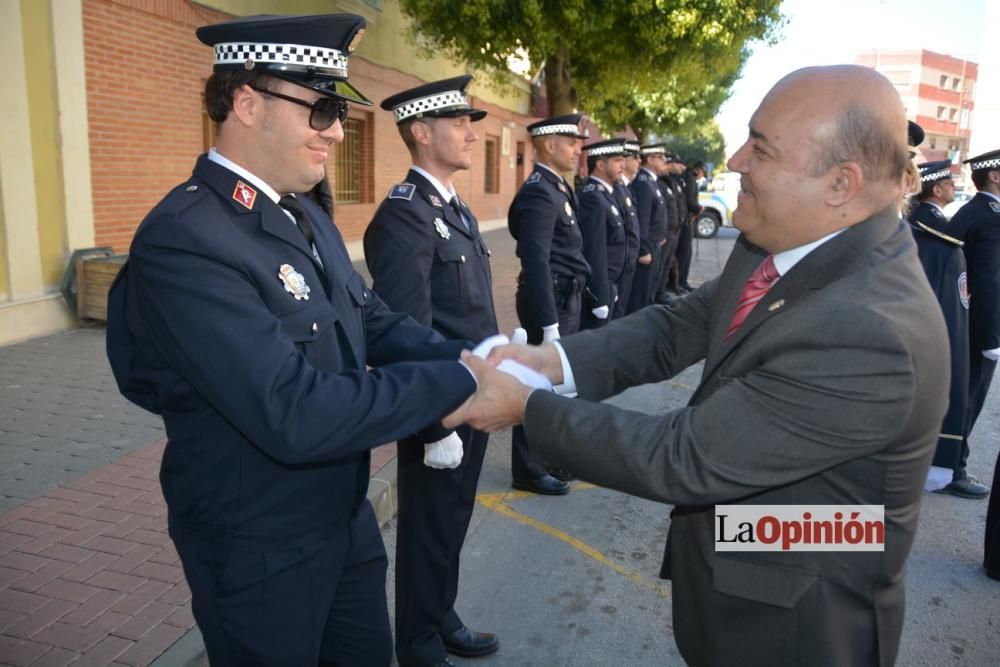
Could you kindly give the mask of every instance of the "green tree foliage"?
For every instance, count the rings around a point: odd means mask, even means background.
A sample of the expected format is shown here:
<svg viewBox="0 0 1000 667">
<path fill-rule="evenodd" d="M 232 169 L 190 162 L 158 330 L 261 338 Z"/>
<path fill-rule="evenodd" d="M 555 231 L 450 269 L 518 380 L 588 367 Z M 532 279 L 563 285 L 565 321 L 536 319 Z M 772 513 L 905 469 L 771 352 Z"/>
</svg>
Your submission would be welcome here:
<svg viewBox="0 0 1000 667">
<path fill-rule="evenodd" d="M 725 142 L 720 129 L 715 120 L 709 120 L 696 127 L 687 129 L 684 134 L 676 135 L 666 135 L 660 138 L 667 144 L 669 150 L 681 156 L 689 167 L 695 162 L 700 161 L 710 164 L 715 164 L 718 169 L 725 161 Z"/>
<path fill-rule="evenodd" d="M 727 96 L 748 54 L 746 46 L 751 40 L 772 38 L 782 21 L 778 0 L 568 0 L 400 0 L 401 9 L 413 22 L 413 37 L 427 48 L 490 74 L 496 82 L 509 81 L 508 58 L 527 55 L 534 70 L 544 66 L 546 91 L 551 114 L 569 113 L 578 108 L 590 114 L 602 129 L 612 130 L 630 126 L 644 139 L 651 134 L 694 127 L 713 116 Z"/>
</svg>

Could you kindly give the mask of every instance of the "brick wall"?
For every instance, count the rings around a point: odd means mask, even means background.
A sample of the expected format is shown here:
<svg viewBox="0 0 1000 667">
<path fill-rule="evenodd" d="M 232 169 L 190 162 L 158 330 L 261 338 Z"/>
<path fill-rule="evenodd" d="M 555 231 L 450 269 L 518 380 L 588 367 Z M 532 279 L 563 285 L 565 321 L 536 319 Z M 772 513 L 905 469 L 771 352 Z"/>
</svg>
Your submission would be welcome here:
<svg viewBox="0 0 1000 667">
<path fill-rule="evenodd" d="M 145 215 L 172 187 L 189 177 L 195 158 L 203 151 L 202 84 L 211 71 L 212 53 L 193 36 L 195 27 L 228 18 L 223 14 L 180 0 L 83 0 L 83 11 L 96 245 L 111 245 L 119 252 L 126 252 L 134 231 Z M 531 173 L 531 146 L 524 128 L 533 119 L 492 105 L 477 103 L 490 114 L 474 126 L 481 139 L 475 146 L 473 169 L 456 176 L 455 187 L 481 220 L 504 217 L 517 186 L 511 159 L 518 141 L 526 143 L 524 175 Z M 376 108 L 352 110 L 352 114 L 370 114 L 372 142 L 363 151 L 365 159 L 374 158 L 370 202 L 339 206 L 334 217 L 346 240 L 359 239 L 378 205 L 393 184 L 402 180 L 410 161 L 390 113 Z M 390 94 L 422 83 L 416 77 L 353 57 L 351 64 L 351 81 L 376 104 Z M 499 194 L 484 193 L 485 150 L 483 138 L 487 134 L 500 136 L 505 123 L 511 123 L 510 156 L 501 156 Z"/>
</svg>

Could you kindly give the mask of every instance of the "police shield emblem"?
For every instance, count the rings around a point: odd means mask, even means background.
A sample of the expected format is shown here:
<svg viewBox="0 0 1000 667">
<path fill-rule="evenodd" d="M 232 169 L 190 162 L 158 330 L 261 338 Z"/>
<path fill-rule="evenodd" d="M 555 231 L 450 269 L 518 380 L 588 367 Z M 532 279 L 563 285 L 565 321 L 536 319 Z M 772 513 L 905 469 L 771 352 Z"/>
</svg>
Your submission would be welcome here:
<svg viewBox="0 0 1000 667">
<path fill-rule="evenodd" d="M 615 205 L 611 205 L 611 209 L 614 215 L 616 216 L 620 216 L 620 212 L 619 211 Z"/>
<path fill-rule="evenodd" d="M 627 195 L 625 202 L 627 207 L 631 208 L 632 206 L 632 201 L 630 197 L 628 196 Z"/>
<path fill-rule="evenodd" d="M 991 201 L 989 205 L 992 211 L 996 213 L 1000 213 L 1000 203 Z"/>
<path fill-rule="evenodd" d="M 969 296 L 967 280 L 967 272 L 962 272 L 958 279 L 958 292 L 962 306 L 967 310 L 969 309 Z"/>
<path fill-rule="evenodd" d="M 449 229 L 441 218 L 434 218 L 434 225 L 437 232 L 442 238 L 446 240 L 450 239 L 451 234 Z"/>
<path fill-rule="evenodd" d="M 303 275 L 299 273 L 289 264 L 282 264 L 279 268 L 278 276 L 287 291 L 292 294 L 296 300 L 308 300 L 311 289 L 306 283 Z"/>
<path fill-rule="evenodd" d="M 566 214 L 570 216 L 572 216 L 572 210 L 571 206 L 569 202 L 565 202 L 564 205 L 564 209 Z"/>
</svg>

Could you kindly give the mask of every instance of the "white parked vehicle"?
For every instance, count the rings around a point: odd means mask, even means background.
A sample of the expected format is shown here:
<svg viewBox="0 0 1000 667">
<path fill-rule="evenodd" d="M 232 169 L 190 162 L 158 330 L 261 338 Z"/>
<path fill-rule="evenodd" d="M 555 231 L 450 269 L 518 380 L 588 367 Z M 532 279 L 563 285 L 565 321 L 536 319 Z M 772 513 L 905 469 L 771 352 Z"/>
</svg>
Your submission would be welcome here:
<svg viewBox="0 0 1000 667">
<path fill-rule="evenodd" d="M 737 198 L 740 188 L 740 174 L 733 172 L 719 172 L 713 176 L 707 191 L 699 192 L 699 200 L 702 210 L 695 222 L 694 234 L 698 238 L 713 238 L 718 232 L 719 228 L 723 226 L 732 227 L 732 215 L 737 205 Z"/>
</svg>

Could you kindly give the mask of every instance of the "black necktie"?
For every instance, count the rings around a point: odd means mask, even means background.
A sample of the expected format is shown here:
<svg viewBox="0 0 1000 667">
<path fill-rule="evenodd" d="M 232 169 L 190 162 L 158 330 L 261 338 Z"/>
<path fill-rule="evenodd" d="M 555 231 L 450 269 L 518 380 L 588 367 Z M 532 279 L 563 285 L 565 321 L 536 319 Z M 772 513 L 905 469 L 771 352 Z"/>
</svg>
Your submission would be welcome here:
<svg viewBox="0 0 1000 667">
<path fill-rule="evenodd" d="M 293 215 L 296 221 L 297 226 L 305 238 L 310 247 L 314 244 L 314 236 L 310 221 L 306 212 L 296 198 L 290 195 L 285 195 L 279 199 L 278 205 Z"/>
<path fill-rule="evenodd" d="M 469 230 L 469 226 L 464 217 L 460 206 L 459 199 L 457 195 L 453 195 L 449 202 L 449 204 L 465 227 Z"/>
</svg>

